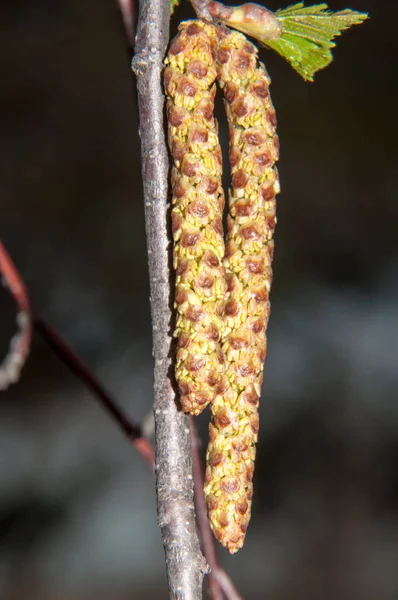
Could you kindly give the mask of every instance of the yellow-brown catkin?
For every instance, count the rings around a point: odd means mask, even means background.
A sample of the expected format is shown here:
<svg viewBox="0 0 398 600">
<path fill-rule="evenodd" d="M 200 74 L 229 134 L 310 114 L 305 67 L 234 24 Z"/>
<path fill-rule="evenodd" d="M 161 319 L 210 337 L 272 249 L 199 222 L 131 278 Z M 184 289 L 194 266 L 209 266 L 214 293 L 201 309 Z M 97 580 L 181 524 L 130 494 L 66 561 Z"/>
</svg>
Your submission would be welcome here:
<svg viewBox="0 0 398 600">
<path fill-rule="evenodd" d="M 218 138 L 218 127 L 213 115 L 215 93 L 217 37 L 215 28 L 200 21 L 181 22 L 178 36 L 172 42 L 165 62 L 164 83 L 168 100 L 167 107 L 169 147 L 173 159 L 172 178 L 172 228 L 174 243 L 174 266 L 176 274 L 175 306 L 177 310 L 177 320 L 175 334 L 177 345 L 175 373 L 180 392 L 183 411 L 198 415 L 220 390 L 220 381 L 225 370 L 225 362 L 220 343 L 226 292 L 225 270 L 223 265 L 224 249 L 222 218 L 224 199 L 221 181 L 222 165 L 222 156 Z"/>
<path fill-rule="evenodd" d="M 226 375 L 228 386 L 223 396 L 217 396 L 212 406 L 212 419 L 207 457 L 205 492 L 210 523 L 216 537 L 232 554 L 242 547 L 250 518 L 255 450 L 259 426 L 258 408 L 264 362 L 266 355 L 266 329 L 270 310 L 269 297 L 272 275 L 271 267 L 275 221 L 275 196 L 279 190 L 278 174 L 275 165 L 278 155 L 275 113 L 269 94 L 270 80 L 263 65 L 257 62 L 257 50 L 242 34 L 219 28 L 218 79 L 224 93 L 226 110 L 230 129 L 230 148 L 229 152 L 232 180 L 229 202 L 228 229 L 224 263 L 226 268 L 228 287 L 222 347 L 226 358 Z"/>
</svg>

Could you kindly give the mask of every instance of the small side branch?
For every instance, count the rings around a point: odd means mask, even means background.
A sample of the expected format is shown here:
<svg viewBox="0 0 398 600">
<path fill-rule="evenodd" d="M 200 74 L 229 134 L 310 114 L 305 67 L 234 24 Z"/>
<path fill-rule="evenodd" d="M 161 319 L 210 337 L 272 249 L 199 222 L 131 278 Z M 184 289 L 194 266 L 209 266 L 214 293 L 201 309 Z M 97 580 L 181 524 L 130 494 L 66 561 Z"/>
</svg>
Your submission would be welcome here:
<svg viewBox="0 0 398 600">
<path fill-rule="evenodd" d="M 169 0 L 141 0 L 134 59 L 132 66 L 137 78 L 145 211 L 152 313 L 154 369 L 154 410 L 155 414 L 157 495 L 158 516 L 165 552 L 169 592 L 171 600 L 201 600 L 203 576 L 207 569 L 196 533 L 193 494 L 192 463 L 189 418 L 179 410 L 171 380 L 171 332 L 169 246 L 167 218 L 168 174 L 168 159 L 164 134 L 164 101 L 161 78 L 162 63 L 168 42 L 170 13 Z"/>
<path fill-rule="evenodd" d="M 228 600 L 243 600 L 243 597 L 239 594 L 230 577 L 220 565 L 218 560 L 215 539 L 211 531 L 207 515 L 207 509 L 203 491 L 204 481 L 204 475 L 201 461 L 198 435 L 194 417 L 191 417 L 191 432 L 193 463 L 193 472 L 195 487 L 195 505 L 197 522 L 202 548 L 211 569 L 209 576 L 208 590 L 211 600 L 223 600 L 224 596 Z"/>
<path fill-rule="evenodd" d="M 39 317 L 34 317 L 34 326 L 36 331 L 61 360 L 66 364 L 71 371 L 91 392 L 105 410 L 111 417 L 152 470 L 154 467 L 154 453 L 151 445 L 147 439 L 143 436 L 141 428 L 138 424 L 133 423 L 116 402 L 111 395 L 94 376 L 78 356 L 68 346 L 59 333 Z"/>
<path fill-rule="evenodd" d="M 191 436 L 192 450 L 193 474 L 195 489 L 195 506 L 198 529 L 202 549 L 210 568 L 210 572 L 208 576 L 208 589 L 211 600 L 224 600 L 224 596 L 220 585 L 216 577 L 216 573 L 219 567 L 218 562 L 214 536 L 211 531 L 207 517 L 207 509 L 203 491 L 204 477 L 200 454 L 199 439 L 195 422 L 195 418 L 191 416 Z"/>
<path fill-rule="evenodd" d="M 119 7 L 121 14 L 125 30 L 127 40 L 131 48 L 135 47 L 134 46 L 135 33 L 136 23 L 136 0 L 118 0 Z"/>
<path fill-rule="evenodd" d="M 3 279 L 4 285 L 8 288 L 14 299 L 18 308 L 17 320 L 18 330 L 11 340 L 9 351 L 0 366 L 0 390 L 5 390 L 12 384 L 18 381 L 22 369 L 24 365 L 30 349 L 32 333 L 31 312 L 29 298 L 23 281 L 10 257 L 1 241 L 0 242 L 0 273 Z"/>
<path fill-rule="evenodd" d="M 17 350 L 24 360 L 16 361 L 21 368 L 30 347 L 33 326 L 35 330 L 71 371 L 89 390 L 111 417 L 153 471 L 154 467 L 154 454 L 151 444 L 143 435 L 142 428 L 130 420 L 112 396 L 95 377 L 79 357 L 67 344 L 58 332 L 42 319 L 36 315 L 34 310 L 32 310 L 30 296 L 22 277 L 0 240 L 0 273 L 3 277 L 5 283 L 10 290 L 19 308 L 19 315 L 26 315 L 25 320 L 26 326 L 18 335 L 20 339 L 13 349 L 14 354 Z M 0 391 L 2 388 L 3 376 L 5 371 L 4 362 L 0 369 Z M 10 378 L 6 380 L 11 383 Z"/>
<path fill-rule="evenodd" d="M 125 413 L 111 394 L 94 375 L 75 352 L 70 348 L 60 334 L 45 321 L 34 313 L 31 308 L 30 295 L 20 274 L 4 247 L 0 241 L 0 271 L 15 298 L 19 308 L 30 313 L 30 322 L 36 331 L 60 359 L 87 388 L 105 410 L 152 470 L 154 466 L 154 451 L 149 441 L 144 437 L 142 425 L 136 423 Z M 195 505 L 197 516 L 197 525 L 204 553 L 212 571 L 209 583 L 209 599 L 214 600 L 223 600 L 224 594 L 227 600 L 242 600 L 228 575 L 218 564 L 214 538 L 211 533 L 206 514 L 206 507 L 203 494 L 203 470 L 200 461 L 199 444 L 194 419 L 191 419 L 192 455 L 192 468 L 195 490 Z M 190 594 L 189 598 L 196 598 Z"/>
<path fill-rule="evenodd" d="M 209 5 L 211 4 L 211 0 L 191 0 L 191 4 L 198 18 L 203 19 L 208 22 L 212 22 L 213 20 L 211 13 L 209 11 Z"/>
</svg>

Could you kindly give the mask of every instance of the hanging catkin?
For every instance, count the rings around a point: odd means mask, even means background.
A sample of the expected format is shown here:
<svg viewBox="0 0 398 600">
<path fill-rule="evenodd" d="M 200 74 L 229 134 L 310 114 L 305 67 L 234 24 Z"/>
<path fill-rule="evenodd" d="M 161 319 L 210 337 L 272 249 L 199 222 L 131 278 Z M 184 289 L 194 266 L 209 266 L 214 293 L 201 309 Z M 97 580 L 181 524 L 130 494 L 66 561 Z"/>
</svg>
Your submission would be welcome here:
<svg viewBox="0 0 398 600">
<path fill-rule="evenodd" d="M 269 297 L 272 275 L 271 267 L 275 218 L 275 196 L 279 191 L 278 175 L 275 165 L 278 155 L 275 112 L 269 94 L 270 80 L 263 65 L 257 62 L 257 50 L 242 34 L 219 27 L 219 45 L 217 54 L 219 83 L 224 93 L 226 110 L 230 129 L 230 148 L 229 152 L 232 180 L 229 202 L 228 229 L 224 263 L 226 268 L 228 287 L 222 346 L 226 359 L 226 376 L 229 384 L 224 395 L 217 396 L 211 407 L 212 419 L 207 457 L 205 492 L 210 523 L 216 537 L 232 554 L 242 547 L 248 523 L 250 519 L 255 448 L 259 428 L 258 407 L 266 349 L 266 329 L 270 310 Z"/>
<path fill-rule="evenodd" d="M 164 82 L 168 99 L 167 108 L 169 147 L 173 159 L 172 180 L 172 228 L 174 243 L 174 266 L 176 274 L 175 306 L 177 310 L 177 322 L 174 336 L 178 338 L 175 372 L 184 411 L 193 414 L 199 414 L 221 389 L 225 363 L 220 341 L 226 293 L 225 271 L 222 262 L 224 255 L 222 216 L 224 197 L 221 182 L 222 156 L 218 138 L 218 127 L 213 115 L 214 106 L 216 69 L 215 60 L 217 41 L 216 28 L 199 21 L 182 22 L 177 36 L 172 42 L 165 64 Z"/>
</svg>

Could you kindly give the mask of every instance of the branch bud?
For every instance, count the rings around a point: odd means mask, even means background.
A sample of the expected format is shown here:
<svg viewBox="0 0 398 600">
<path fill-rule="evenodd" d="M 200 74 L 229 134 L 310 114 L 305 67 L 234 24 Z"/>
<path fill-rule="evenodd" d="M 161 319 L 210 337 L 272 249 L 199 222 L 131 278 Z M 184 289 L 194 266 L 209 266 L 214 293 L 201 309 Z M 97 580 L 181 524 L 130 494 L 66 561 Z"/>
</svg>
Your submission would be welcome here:
<svg viewBox="0 0 398 600">
<path fill-rule="evenodd" d="M 280 38 L 283 32 L 283 28 L 281 23 L 275 15 L 264 7 L 260 5 L 252 3 L 248 3 L 235 7 L 229 7 L 219 2 L 214 1 L 209 4 L 209 11 L 212 17 L 226 25 L 242 32 L 263 42 L 270 40 L 275 40 Z"/>
</svg>

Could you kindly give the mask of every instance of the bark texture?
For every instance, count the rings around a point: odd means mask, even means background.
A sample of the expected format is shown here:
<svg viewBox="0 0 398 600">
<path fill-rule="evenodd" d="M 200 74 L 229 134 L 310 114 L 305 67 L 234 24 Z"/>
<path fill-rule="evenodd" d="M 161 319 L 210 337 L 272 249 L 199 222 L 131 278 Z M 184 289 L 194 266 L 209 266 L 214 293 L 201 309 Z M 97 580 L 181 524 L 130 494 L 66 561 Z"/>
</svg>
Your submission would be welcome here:
<svg viewBox="0 0 398 600">
<path fill-rule="evenodd" d="M 163 123 L 164 100 L 161 79 L 162 63 L 168 42 L 170 9 L 168 0 L 141 0 L 134 59 L 132 65 L 137 77 L 145 209 L 153 332 L 154 378 L 154 404 L 156 435 L 156 477 L 158 516 L 165 552 L 169 592 L 171 600 L 201 600 L 203 575 L 207 567 L 201 552 L 196 532 L 193 499 L 192 465 L 189 420 L 178 408 L 171 380 L 171 348 L 170 269 L 167 196 L 168 188 L 168 162 Z"/>
</svg>

